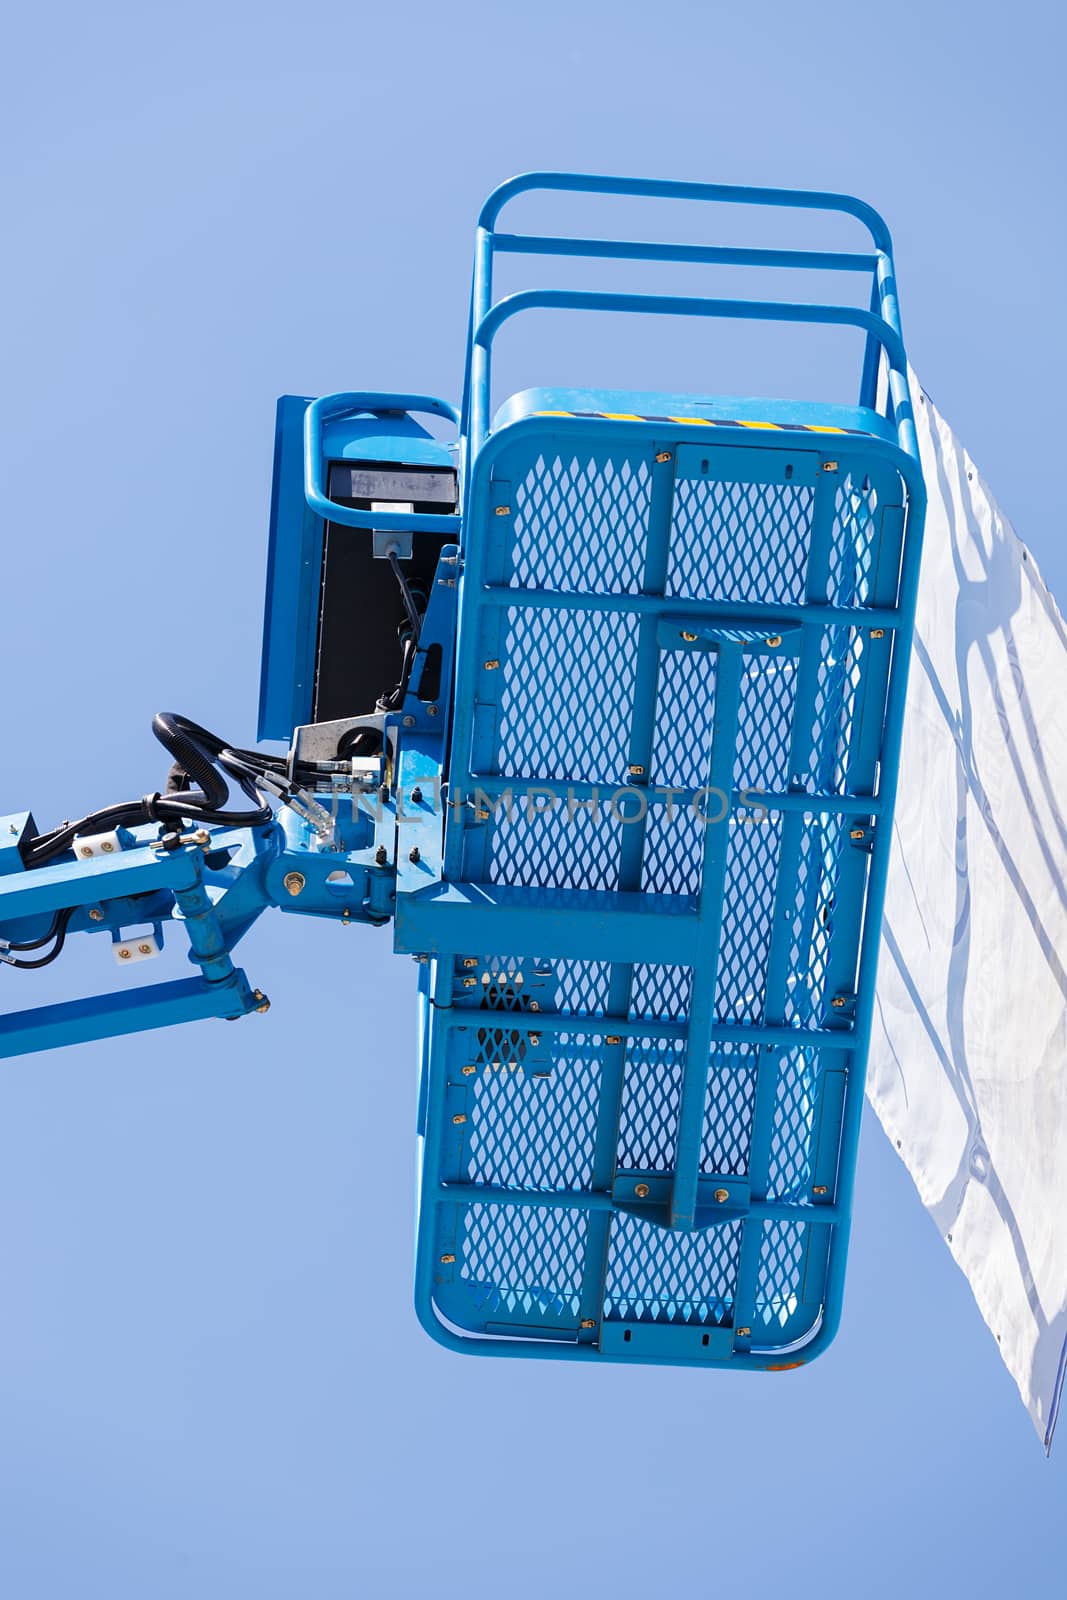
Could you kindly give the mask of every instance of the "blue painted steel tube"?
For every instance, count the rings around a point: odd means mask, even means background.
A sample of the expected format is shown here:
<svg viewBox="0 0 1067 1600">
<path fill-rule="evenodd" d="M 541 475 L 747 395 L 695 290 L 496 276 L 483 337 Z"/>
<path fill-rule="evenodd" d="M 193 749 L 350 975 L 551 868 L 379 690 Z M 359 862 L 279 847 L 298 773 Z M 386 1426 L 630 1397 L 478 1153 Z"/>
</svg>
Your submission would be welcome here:
<svg viewBox="0 0 1067 1600">
<path fill-rule="evenodd" d="M 866 226 L 876 247 L 890 254 L 893 245 L 887 223 L 873 207 L 856 197 L 828 191 L 813 191 L 576 173 L 542 171 L 520 174 L 497 187 L 484 203 L 479 218 L 479 229 L 493 230 L 503 207 L 520 193 L 540 190 L 700 201 L 835 212 L 851 215 Z"/>
<path fill-rule="evenodd" d="M 211 1017 L 239 1017 L 257 1005 L 242 972 L 233 973 L 233 982 L 209 984 L 197 977 L 42 1007 L 0 1016 L 0 1058 L 143 1031 Z"/>
<path fill-rule="evenodd" d="M 449 402 L 430 396 L 367 391 L 332 394 L 315 399 L 307 408 L 304 420 L 305 499 L 309 508 L 325 520 L 352 527 L 385 531 L 438 531 L 458 535 L 461 527 L 460 514 L 427 513 L 373 512 L 346 507 L 330 499 L 327 492 L 322 444 L 323 427 L 327 420 L 363 412 L 384 411 L 420 411 L 446 418 L 457 424 L 461 413 Z"/>
<path fill-rule="evenodd" d="M 700 245 L 517 234 L 494 234 L 493 245 L 496 252 L 518 254 L 545 254 L 577 257 L 765 267 L 778 269 L 827 270 L 874 273 L 877 257 L 872 253 L 857 253 L 737 248 Z"/>
</svg>

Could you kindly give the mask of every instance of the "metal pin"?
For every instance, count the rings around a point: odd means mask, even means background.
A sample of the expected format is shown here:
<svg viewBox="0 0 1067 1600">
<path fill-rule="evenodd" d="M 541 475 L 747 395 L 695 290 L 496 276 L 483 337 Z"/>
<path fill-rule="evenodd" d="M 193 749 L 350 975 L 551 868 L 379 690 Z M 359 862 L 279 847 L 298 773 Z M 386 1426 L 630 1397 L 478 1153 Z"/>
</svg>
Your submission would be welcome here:
<svg viewBox="0 0 1067 1600">
<path fill-rule="evenodd" d="M 304 889 L 306 880 L 303 874 L 292 870 L 283 877 L 283 886 L 291 896 L 298 896 Z"/>
</svg>

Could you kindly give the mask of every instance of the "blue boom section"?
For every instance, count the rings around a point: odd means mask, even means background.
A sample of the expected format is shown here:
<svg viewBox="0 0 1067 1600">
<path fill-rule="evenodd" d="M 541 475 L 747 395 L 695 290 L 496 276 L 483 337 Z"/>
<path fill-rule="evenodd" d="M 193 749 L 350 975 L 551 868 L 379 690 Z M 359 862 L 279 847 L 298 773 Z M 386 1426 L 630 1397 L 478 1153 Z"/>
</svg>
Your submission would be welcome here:
<svg viewBox="0 0 1067 1600">
<path fill-rule="evenodd" d="M 393 918 L 395 946 L 419 962 L 421 1189 L 415 1300 L 423 1326 L 450 1348 L 492 1354 L 779 1369 L 813 1358 L 838 1324 L 925 505 L 886 225 L 861 201 L 830 195 L 540 173 L 511 181 L 486 202 L 478 229 L 464 394 L 459 411 L 434 397 L 364 392 L 279 403 L 259 732 L 293 740 L 286 774 L 265 773 L 279 813 L 259 828 L 204 827 L 179 836 L 149 824 L 34 865 L 32 819 L 12 817 L 0 845 L 0 929 L 14 951 L 45 933 L 61 908 L 70 931 L 106 932 L 120 945 L 131 922 L 184 923 L 198 978 L 0 1018 L 0 1054 L 266 1006 L 230 959 L 238 939 L 264 907 L 380 923 Z M 494 410 L 492 363 L 497 330 L 527 310 L 845 325 L 862 335 L 858 403 L 562 389 L 525 389 Z M 508 201 L 533 188 L 847 213 L 868 228 L 868 251 L 753 249 L 502 233 L 498 217 Z M 494 301 L 494 264 L 499 253 L 813 270 L 869 283 L 869 306 L 535 290 Z M 373 706 L 348 701 L 351 641 L 393 573 L 402 587 L 408 628 L 400 684 Z M 428 428 L 458 422 L 457 445 L 439 443 Z"/>
</svg>

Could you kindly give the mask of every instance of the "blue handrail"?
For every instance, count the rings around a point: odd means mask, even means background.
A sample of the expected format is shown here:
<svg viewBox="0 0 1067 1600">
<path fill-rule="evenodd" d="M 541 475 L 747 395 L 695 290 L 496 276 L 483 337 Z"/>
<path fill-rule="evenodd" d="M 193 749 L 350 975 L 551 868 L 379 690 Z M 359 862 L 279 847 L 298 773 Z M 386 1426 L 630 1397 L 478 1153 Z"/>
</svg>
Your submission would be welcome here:
<svg viewBox="0 0 1067 1600">
<path fill-rule="evenodd" d="M 460 514 L 365 511 L 344 506 L 329 497 L 325 477 L 327 466 L 323 449 L 323 430 L 326 422 L 362 413 L 401 412 L 422 412 L 446 418 L 459 425 L 460 413 L 450 402 L 431 396 L 367 391 L 340 393 L 320 397 L 309 405 L 305 414 L 304 438 L 305 497 L 308 508 L 325 520 L 351 527 L 384 531 L 435 531 L 458 535 L 461 523 Z"/>
<path fill-rule="evenodd" d="M 855 326 L 866 333 L 860 388 L 860 405 L 875 407 L 880 351 L 886 352 L 889 370 L 888 412 L 897 427 L 900 446 L 917 459 L 888 225 L 874 208 L 854 196 L 821 191 L 792 190 L 678 181 L 532 171 L 505 182 L 490 195 L 481 210 L 477 235 L 460 433 L 475 452 L 488 433 L 491 404 L 491 342 L 496 329 L 509 318 L 532 307 L 742 318 Z M 495 232 L 501 211 L 514 197 L 532 190 L 687 200 L 830 212 L 852 216 L 868 229 L 874 251 L 858 252 L 724 247 L 638 240 L 619 240 Z M 871 308 L 802 305 L 786 302 L 638 295 L 596 295 L 558 290 L 526 291 L 493 303 L 493 262 L 497 253 L 580 257 L 871 273 Z"/>
</svg>

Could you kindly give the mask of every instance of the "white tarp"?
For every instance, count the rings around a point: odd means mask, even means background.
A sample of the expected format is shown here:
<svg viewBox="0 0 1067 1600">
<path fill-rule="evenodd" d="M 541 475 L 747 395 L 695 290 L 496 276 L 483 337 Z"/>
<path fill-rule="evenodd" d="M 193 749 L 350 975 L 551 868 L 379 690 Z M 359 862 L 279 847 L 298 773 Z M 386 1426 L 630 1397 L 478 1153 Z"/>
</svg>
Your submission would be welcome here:
<svg viewBox="0 0 1067 1600">
<path fill-rule="evenodd" d="M 967 453 L 911 375 L 929 504 L 868 1082 L 868 1096 L 972 1290 L 1047 1449 L 1051 1444 L 1067 1349 L 1067 629 L 1035 563 L 990 495 Z"/>
</svg>

